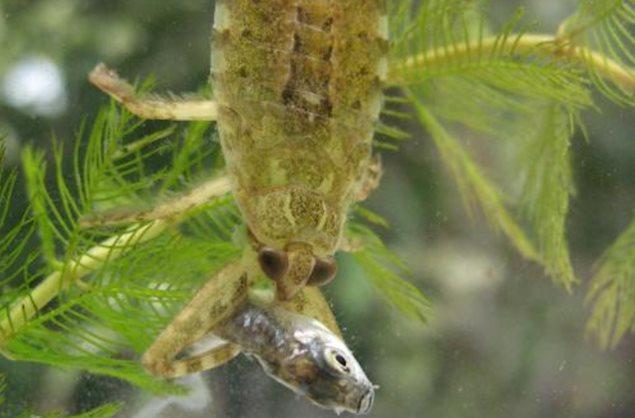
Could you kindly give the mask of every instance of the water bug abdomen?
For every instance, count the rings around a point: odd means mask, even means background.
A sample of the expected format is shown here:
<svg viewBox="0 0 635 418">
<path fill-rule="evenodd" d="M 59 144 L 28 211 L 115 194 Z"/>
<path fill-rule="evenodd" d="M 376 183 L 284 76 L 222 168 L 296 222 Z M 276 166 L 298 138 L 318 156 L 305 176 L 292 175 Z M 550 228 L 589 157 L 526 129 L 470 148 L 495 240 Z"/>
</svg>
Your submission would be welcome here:
<svg viewBox="0 0 635 418">
<path fill-rule="evenodd" d="M 218 125 L 229 172 L 234 181 L 235 194 L 247 223 L 258 240 L 270 246 L 281 246 L 290 241 L 305 241 L 314 246 L 318 253 L 332 253 L 336 247 L 357 180 L 368 165 L 374 128 L 381 105 L 381 85 L 387 47 L 386 18 L 382 0 L 219 0 L 216 7 L 212 51 L 212 79 L 215 95 L 220 107 Z M 277 207 L 269 206 L 275 200 Z"/>
</svg>

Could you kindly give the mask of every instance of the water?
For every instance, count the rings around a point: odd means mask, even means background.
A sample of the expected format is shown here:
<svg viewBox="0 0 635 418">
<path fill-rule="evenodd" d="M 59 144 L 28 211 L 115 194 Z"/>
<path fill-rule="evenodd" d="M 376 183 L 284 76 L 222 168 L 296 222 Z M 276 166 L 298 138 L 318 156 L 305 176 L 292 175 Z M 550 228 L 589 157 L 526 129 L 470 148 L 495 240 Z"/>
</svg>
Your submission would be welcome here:
<svg viewBox="0 0 635 418">
<path fill-rule="evenodd" d="M 490 230 L 477 210 L 473 219 L 467 216 L 458 193 L 431 139 L 412 119 L 390 121 L 414 136 L 396 152 L 384 152 L 385 177 L 379 190 L 369 198 L 368 207 L 389 219 L 390 229 L 374 228 L 411 269 L 410 279 L 434 301 L 435 317 L 427 326 L 406 318 L 381 299 L 350 255 L 340 255 L 338 278 L 325 289 L 349 346 L 373 382 L 379 384 L 371 417 L 539 417 L 543 416 L 628 417 L 635 413 L 633 337 L 627 334 L 615 350 L 603 351 L 585 336 L 585 326 L 591 307 L 583 303 L 585 290 L 599 256 L 631 221 L 635 198 L 632 182 L 635 159 L 632 108 L 621 108 L 600 99 L 601 113 L 585 112 L 589 143 L 577 132 L 573 139 L 573 166 L 577 192 L 566 224 L 573 264 L 582 282 L 570 296 L 544 276 L 543 268 L 518 256 L 504 238 Z M 44 151 L 51 168 L 53 135 L 65 144 L 64 155 L 71 155 L 73 139 L 83 120 L 90 126 L 106 97 L 87 83 L 86 75 L 98 61 L 104 61 L 131 79 L 156 75 L 156 91 L 195 91 L 203 89 L 208 75 L 210 18 L 215 5 L 208 0 L 111 2 L 68 0 L 31 1 L 27 4 L 5 0 L 0 3 L 0 132 L 10 133 L 7 160 L 19 165 L 19 150 L 29 143 Z M 8 380 L 0 416 L 14 417 L 25 411 L 79 413 L 109 402 L 124 402 L 120 417 L 327 417 L 333 414 L 314 406 L 266 376 L 256 362 L 242 356 L 224 367 L 185 379 L 190 391 L 186 397 L 158 397 L 119 379 L 32 363 L 0 359 L 0 371 Z M 496 182 L 517 179 L 516 162 L 504 159 L 497 140 L 458 130 L 468 149 Z M 27 194 L 21 176 L 7 221 L 15 223 L 26 209 Z M 107 356 L 136 361 L 139 354 L 129 348 Z M 148 133 L 168 127 L 170 123 L 148 122 L 140 129 Z M 166 154 L 158 153 L 149 172 L 170 162 Z M 159 326 L 149 320 L 146 328 L 130 330 L 131 334 L 145 335 Z M 538 1 L 531 3 L 541 13 L 553 14 Z M 175 187 L 188 181 L 186 174 L 174 181 Z M 205 134 L 205 144 L 214 144 L 214 134 Z M 192 268 L 205 265 L 200 259 L 191 261 Z M 561 16 L 546 22 L 547 32 Z M 95 332 L 112 337 L 108 332 L 96 327 Z M 27 247 L 35 250 L 37 242 L 34 238 Z"/>
</svg>

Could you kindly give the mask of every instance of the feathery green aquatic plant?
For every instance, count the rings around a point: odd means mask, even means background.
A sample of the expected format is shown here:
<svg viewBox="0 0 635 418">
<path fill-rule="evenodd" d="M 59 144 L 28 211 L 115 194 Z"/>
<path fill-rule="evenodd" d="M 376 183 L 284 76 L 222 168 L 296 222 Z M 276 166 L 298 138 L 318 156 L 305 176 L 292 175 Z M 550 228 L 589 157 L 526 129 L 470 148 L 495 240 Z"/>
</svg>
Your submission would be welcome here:
<svg viewBox="0 0 635 418">
<path fill-rule="evenodd" d="M 475 207 L 480 208 L 493 227 L 503 232 L 522 255 L 543 265 L 547 274 L 568 290 L 578 281 L 570 261 L 565 228 L 569 203 L 573 190 L 570 155 L 570 141 L 577 128 L 584 133 L 581 112 L 596 110 L 592 97 L 595 90 L 622 107 L 632 108 L 635 97 L 634 41 L 635 3 L 629 0 L 582 1 L 572 16 L 564 21 L 555 35 L 533 33 L 523 24 L 520 12 L 505 25 L 499 33 L 491 34 L 481 9 L 482 3 L 457 0 L 434 0 L 425 3 L 414 12 L 407 5 L 395 16 L 394 25 L 402 29 L 396 40 L 390 73 L 395 86 L 408 87 L 407 94 L 412 101 L 418 118 L 430 134 L 444 163 L 453 177 L 470 214 Z M 631 226 L 605 254 L 589 290 L 588 301 L 593 304 L 588 328 L 603 346 L 615 345 L 626 331 L 635 327 L 635 274 L 632 268 L 635 243 Z M 524 184 L 520 197 L 505 193 L 504 185 L 494 183 L 459 139 L 471 130 L 493 140 L 492 147 L 497 147 L 497 141 L 517 141 L 519 153 L 517 160 L 523 174 Z"/>
<path fill-rule="evenodd" d="M 142 353 L 178 309 L 206 279 L 227 262 L 239 256 L 241 243 L 233 238 L 243 221 L 230 195 L 209 201 L 206 205 L 174 216 L 124 227 L 84 228 L 80 220 L 103 211 L 145 207 L 171 198 L 212 177 L 221 178 L 223 164 L 213 124 L 146 125 L 113 104 L 87 121 L 70 149 L 56 143 L 51 164 L 42 152 L 29 146 L 21 154 L 29 201 L 28 210 L 17 216 L 12 204 L 17 173 L 3 170 L 0 185 L 0 307 L 0 349 L 8 358 L 80 369 L 123 379 L 150 391 L 161 393 L 179 391 L 177 387 L 151 378 L 133 357 L 121 353 Z M 392 110 L 392 105 L 410 105 L 413 114 L 432 138 L 471 215 L 480 210 L 493 228 L 503 233 L 521 255 L 542 265 L 548 275 L 569 291 L 578 280 L 571 265 L 565 227 L 572 189 L 570 142 L 574 131 L 581 128 L 581 112 L 594 110 L 593 94 L 596 90 L 623 107 L 632 107 L 635 88 L 633 33 L 635 6 L 632 0 L 585 1 L 554 35 L 532 33 L 519 12 L 496 33 L 490 29 L 482 3 L 462 0 L 430 0 L 415 8 L 410 2 L 395 2 L 390 15 L 392 40 L 387 83 L 398 91 L 389 98 L 384 115 L 401 118 L 405 112 Z M 604 345 L 614 345 L 635 323 L 635 229 L 632 225 L 605 254 L 588 296 L 594 308 L 588 327 Z M 380 295 L 410 317 L 426 321 L 431 311 L 429 300 L 414 286 L 401 278 L 408 270 L 366 224 L 383 224 L 380 218 L 359 207 L 346 233 L 362 247 L 353 256 Z M 523 185 L 520 195 L 511 195 L 471 153 L 462 138 L 475 131 L 497 148 L 501 141 L 517 141 Z M 397 148 L 384 138 L 404 139 L 403 127 L 379 126 L 379 147 Z"/>
</svg>

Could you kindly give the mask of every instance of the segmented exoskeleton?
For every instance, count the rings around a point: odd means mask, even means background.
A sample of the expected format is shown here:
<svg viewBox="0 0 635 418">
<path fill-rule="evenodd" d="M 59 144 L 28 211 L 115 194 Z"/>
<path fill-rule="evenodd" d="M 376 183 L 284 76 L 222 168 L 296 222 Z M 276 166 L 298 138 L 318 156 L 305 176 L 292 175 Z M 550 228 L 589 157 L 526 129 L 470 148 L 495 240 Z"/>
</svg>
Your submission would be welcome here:
<svg viewBox="0 0 635 418">
<path fill-rule="evenodd" d="M 161 205 L 132 219 L 157 216 L 173 211 L 178 217 L 181 209 L 195 205 L 196 201 L 232 191 L 244 217 L 249 242 L 240 261 L 232 263 L 207 283 L 164 331 L 144 355 L 143 363 L 153 373 L 167 377 L 213 367 L 232 358 L 238 351 L 226 346 L 197 356 L 196 361 L 174 360 L 181 351 L 228 319 L 245 304 L 251 284 L 264 274 L 276 282 L 276 304 L 288 310 L 318 319 L 335 335 L 341 334 L 326 303 L 317 289 L 302 289 L 307 285 L 321 285 L 333 279 L 337 269 L 332 255 L 342 244 L 342 234 L 350 205 L 356 200 L 363 200 L 377 183 L 379 168 L 371 159 L 372 138 L 382 103 L 382 81 L 386 74 L 387 18 L 383 0 L 220 0 L 216 4 L 212 46 L 211 80 L 214 90 L 214 101 L 137 98 L 132 87 L 101 64 L 90 76 L 92 82 L 141 117 L 180 120 L 216 120 L 227 165 L 229 184 L 222 180 L 206 184 L 184 196 L 177 202 Z M 122 222 L 126 217 L 98 216 L 86 223 Z"/>
<path fill-rule="evenodd" d="M 349 207 L 368 170 L 374 126 L 379 114 L 382 99 L 381 82 L 385 75 L 387 46 L 387 21 L 382 0 L 223 0 L 217 2 L 212 47 L 212 65 L 211 78 L 219 107 L 218 124 L 222 144 L 235 195 L 258 248 L 263 269 L 278 285 L 278 294 L 283 299 L 291 298 L 305 283 L 320 284 L 334 277 L 335 267 L 330 258 L 337 248 Z"/>
</svg>

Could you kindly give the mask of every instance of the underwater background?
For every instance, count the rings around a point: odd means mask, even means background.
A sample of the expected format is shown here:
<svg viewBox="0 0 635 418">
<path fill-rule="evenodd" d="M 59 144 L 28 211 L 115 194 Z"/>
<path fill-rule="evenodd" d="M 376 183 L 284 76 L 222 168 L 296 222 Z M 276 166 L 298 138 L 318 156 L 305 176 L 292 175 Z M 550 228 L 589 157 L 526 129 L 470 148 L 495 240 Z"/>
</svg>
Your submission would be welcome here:
<svg viewBox="0 0 635 418">
<path fill-rule="evenodd" d="M 635 119 L 630 111 L 597 96 L 602 112 L 585 111 L 588 140 L 578 133 L 573 140 L 573 162 L 576 192 L 571 204 L 567 230 L 573 263 L 582 283 L 569 295 L 545 276 L 542 267 L 522 259 L 503 238 L 490 230 L 479 216 L 469 216 L 430 139 L 415 122 L 404 121 L 400 127 L 413 135 L 397 152 L 383 152 L 385 174 L 380 188 L 370 198 L 366 205 L 389 220 L 390 229 L 378 229 L 386 244 L 404 259 L 412 270 L 411 280 L 434 301 L 436 316 L 428 326 L 405 318 L 378 297 L 359 271 L 342 256 L 338 279 L 326 289 L 348 343 L 372 380 L 380 385 L 371 417 L 635 417 L 635 338 L 629 334 L 613 350 L 603 351 L 584 335 L 590 308 L 584 301 L 586 287 L 599 257 L 631 220 L 635 206 Z M 155 75 L 157 91 L 195 91 L 205 84 L 209 71 L 209 37 L 214 1 L 204 0 L 159 1 L 155 0 L 48 0 L 34 1 L 0 0 L 0 133 L 6 134 L 7 164 L 18 165 L 20 148 L 28 143 L 47 150 L 53 136 L 63 141 L 72 139 L 83 121 L 92 119 L 108 99 L 88 83 L 86 76 L 97 62 L 104 61 L 130 79 Z M 191 393 L 186 399 L 152 399 L 127 383 L 114 379 L 0 358 L 0 372 L 6 376 L 5 402 L 0 408 L 0 416 L 15 417 L 26 411 L 79 413 L 113 400 L 127 403 L 119 416 L 212 417 L 328 417 L 333 415 L 306 402 L 264 375 L 256 362 L 242 357 L 230 364 L 190 379 Z M 575 7 L 576 1 L 518 1 L 494 0 L 491 7 L 493 25 L 511 15 L 517 5 L 523 4 L 541 31 L 551 32 Z M 513 164 L 490 161 L 496 179 L 515 175 Z M 469 137 L 470 150 L 478 155 L 485 142 Z M 482 150 L 483 159 L 504 157 L 505 144 L 500 144 L 500 156 Z M 24 208 L 26 196 L 19 193 L 14 206 Z"/>
</svg>

